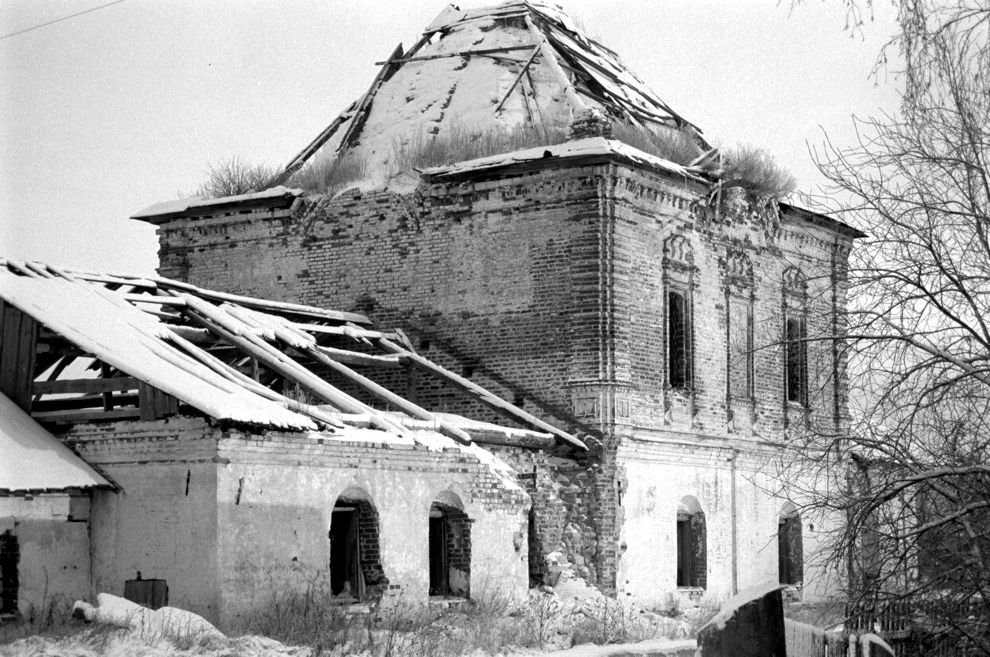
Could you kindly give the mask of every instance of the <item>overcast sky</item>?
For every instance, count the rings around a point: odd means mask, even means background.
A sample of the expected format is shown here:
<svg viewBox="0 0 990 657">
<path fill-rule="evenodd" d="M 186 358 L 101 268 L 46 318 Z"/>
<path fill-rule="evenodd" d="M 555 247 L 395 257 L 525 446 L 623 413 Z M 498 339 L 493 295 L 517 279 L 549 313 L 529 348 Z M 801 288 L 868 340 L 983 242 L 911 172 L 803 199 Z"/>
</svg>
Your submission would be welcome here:
<svg viewBox="0 0 990 657">
<path fill-rule="evenodd" d="M 0 256 L 39 260 L 100 270 L 152 273 L 157 263 L 154 228 L 127 219 L 148 205 L 193 192 L 209 164 L 236 155 L 255 162 L 284 165 L 370 84 L 377 68 L 400 41 L 408 48 L 446 3 L 441 0 L 346 2 L 335 0 L 125 0 L 111 6 L 0 40 Z M 850 37 L 842 1 L 807 0 L 792 10 L 788 1 L 563 0 L 562 4 L 597 38 L 610 47 L 677 112 L 702 129 L 709 141 L 730 145 L 741 142 L 764 146 L 798 177 L 800 189 L 810 192 L 820 181 L 807 152 L 807 142 L 820 142 L 822 128 L 840 145 L 853 139 L 851 118 L 897 109 L 895 76 L 869 77 L 881 46 L 894 31 L 893 10 L 883 2 L 861 32 Z M 111 0 L 0 0 L 0 37 L 100 5 Z M 491 2 L 461 2 L 462 9 Z"/>
</svg>

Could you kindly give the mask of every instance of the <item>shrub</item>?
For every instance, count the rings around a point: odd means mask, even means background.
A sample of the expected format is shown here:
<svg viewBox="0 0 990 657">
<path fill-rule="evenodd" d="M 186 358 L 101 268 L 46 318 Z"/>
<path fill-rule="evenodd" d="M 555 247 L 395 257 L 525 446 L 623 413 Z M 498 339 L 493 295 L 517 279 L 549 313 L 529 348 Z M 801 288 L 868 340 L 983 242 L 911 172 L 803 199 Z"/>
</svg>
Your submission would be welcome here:
<svg viewBox="0 0 990 657">
<path fill-rule="evenodd" d="M 613 138 L 640 150 L 677 164 L 688 165 L 701 155 L 702 151 L 695 140 L 687 133 L 681 130 L 670 128 L 659 128 L 655 131 L 645 127 L 637 126 L 623 122 L 614 122 L 612 127 Z"/>
<path fill-rule="evenodd" d="M 196 190 L 195 195 L 210 198 L 217 198 L 251 193 L 265 190 L 272 186 L 282 171 L 277 168 L 262 164 L 252 164 L 247 162 L 239 156 L 234 157 L 208 165 L 207 180 Z"/>
<path fill-rule="evenodd" d="M 771 197 L 776 200 L 781 200 L 796 190 L 796 180 L 793 175 L 777 163 L 767 151 L 751 145 L 739 145 L 734 148 L 726 150 L 724 154 L 724 166 L 722 178 L 725 185 L 742 187 L 749 193 L 759 196 Z"/>
</svg>

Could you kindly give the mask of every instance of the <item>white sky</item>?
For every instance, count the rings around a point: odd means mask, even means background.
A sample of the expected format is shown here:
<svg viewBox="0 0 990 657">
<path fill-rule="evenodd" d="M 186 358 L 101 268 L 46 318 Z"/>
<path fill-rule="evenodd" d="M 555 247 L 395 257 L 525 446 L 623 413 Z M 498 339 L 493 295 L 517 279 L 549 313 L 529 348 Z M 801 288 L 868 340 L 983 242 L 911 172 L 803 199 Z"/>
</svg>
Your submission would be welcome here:
<svg viewBox="0 0 990 657">
<path fill-rule="evenodd" d="M 335 0 L 126 0 L 121 3 L 0 41 L 0 256 L 40 260 L 101 270 L 152 273 L 157 262 L 154 228 L 127 218 L 148 205 L 191 193 L 202 180 L 208 164 L 237 155 L 254 162 L 284 164 L 315 137 L 345 107 L 367 89 L 377 69 L 399 41 L 408 48 L 445 4 L 444 0 L 364 3 Z M 743 142 L 764 146 L 798 177 L 800 189 L 810 192 L 820 181 L 807 152 L 807 142 L 820 142 L 823 128 L 839 145 L 853 140 L 851 117 L 896 110 L 898 81 L 891 75 L 876 81 L 869 77 L 880 48 L 894 30 L 893 8 L 878 2 L 873 21 L 854 37 L 843 29 L 846 17 L 841 0 L 807 0 L 792 10 L 788 0 L 705 1 L 699 0 L 562 0 L 562 4 L 597 38 L 612 49 L 677 112 L 702 129 L 709 140 L 728 145 Z M 110 0 L 0 0 L 0 36 L 103 4 Z M 460 2 L 462 8 L 492 3 Z"/>
</svg>

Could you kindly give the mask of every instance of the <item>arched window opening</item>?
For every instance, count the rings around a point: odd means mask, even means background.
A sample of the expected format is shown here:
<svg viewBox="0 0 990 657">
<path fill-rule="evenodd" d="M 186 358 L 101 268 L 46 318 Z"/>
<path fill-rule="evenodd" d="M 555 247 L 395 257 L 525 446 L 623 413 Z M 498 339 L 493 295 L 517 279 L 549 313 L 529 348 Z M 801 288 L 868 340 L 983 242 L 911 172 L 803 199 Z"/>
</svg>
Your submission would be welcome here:
<svg viewBox="0 0 990 657">
<path fill-rule="evenodd" d="M 430 576 L 429 595 L 440 596 L 470 597 L 471 531 L 471 521 L 463 510 L 459 500 L 452 494 L 443 494 L 432 504 L 429 515 L 429 570 Z"/>
<path fill-rule="evenodd" d="M 347 491 L 339 497 L 333 509 L 329 533 L 330 545 L 330 580 L 332 593 L 344 600 L 372 600 L 380 598 L 388 583 L 381 562 L 378 512 L 364 493 Z"/>
<path fill-rule="evenodd" d="M 792 506 L 782 513 L 778 525 L 778 549 L 779 583 L 787 585 L 800 585 L 803 581 L 803 557 L 802 524 L 800 516 Z"/>
<path fill-rule="evenodd" d="M 705 515 L 695 497 L 684 497 L 678 508 L 676 525 L 677 547 L 677 586 L 681 588 L 707 588 L 707 537 Z"/>
</svg>

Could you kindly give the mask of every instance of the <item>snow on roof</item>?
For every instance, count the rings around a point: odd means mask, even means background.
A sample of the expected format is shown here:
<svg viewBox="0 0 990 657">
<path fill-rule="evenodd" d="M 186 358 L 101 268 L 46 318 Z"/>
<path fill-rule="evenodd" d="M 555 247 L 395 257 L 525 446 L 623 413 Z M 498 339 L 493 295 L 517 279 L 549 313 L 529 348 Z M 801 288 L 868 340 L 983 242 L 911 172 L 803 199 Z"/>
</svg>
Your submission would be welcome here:
<svg viewBox="0 0 990 657">
<path fill-rule="evenodd" d="M 423 36 L 408 52 L 399 47 L 384 64 L 367 93 L 352 104 L 286 166 L 287 176 L 308 161 L 332 160 L 350 153 L 365 160 L 369 171 L 383 170 L 399 153 L 436 134 L 457 130 L 476 131 L 492 127 L 512 128 L 523 124 L 537 128 L 568 127 L 575 113 L 594 108 L 611 118 L 652 128 L 680 128 L 700 138 L 700 130 L 679 116 L 622 63 L 615 53 L 584 34 L 560 7 L 535 0 L 512 1 L 493 6 L 463 11 L 451 5 L 429 24 Z"/>
<path fill-rule="evenodd" d="M 448 177 L 471 172 L 510 166 L 517 164 L 601 156 L 617 156 L 623 159 L 702 182 L 705 181 L 700 171 L 674 163 L 643 151 L 617 140 L 612 140 L 601 137 L 591 137 L 555 145 L 538 147 L 425 169 L 420 172 L 428 178 Z"/>
<path fill-rule="evenodd" d="M 540 448 L 551 437 L 584 450 L 581 440 L 500 399 L 488 391 L 415 353 L 401 331 L 384 332 L 369 328 L 366 316 L 220 293 L 163 278 L 95 274 L 34 263 L 22 263 L 0 259 L 0 299 L 39 322 L 51 333 L 37 332 L 35 361 L 34 381 L 24 380 L 23 398 L 36 397 L 30 408 L 37 419 L 50 422 L 108 421 L 118 418 L 156 419 L 178 412 L 178 405 L 154 396 L 162 393 L 216 419 L 287 430 L 353 433 L 354 428 L 371 428 L 380 438 L 385 434 L 423 436 L 431 432 L 434 445 L 472 444 L 472 431 L 495 442 L 515 441 Z M 536 431 L 500 427 L 428 411 L 351 367 L 395 369 L 414 365 Z M 96 359 L 100 377 L 66 378 L 73 362 Z M 331 383 L 325 372 L 332 373 L 391 411 L 382 411 Z"/>
<path fill-rule="evenodd" d="M 209 198 L 196 196 L 154 204 L 134 214 L 130 218 L 158 224 L 169 218 L 185 215 L 196 210 L 217 209 L 221 206 L 236 205 L 241 207 L 252 202 L 266 202 L 266 206 L 270 206 L 273 201 L 282 200 L 286 206 L 304 193 L 302 189 L 277 186 L 266 190 L 245 194 L 216 198 Z"/>
<path fill-rule="evenodd" d="M 0 393 L 0 453 L 3 457 L 0 461 L 0 491 L 11 492 L 49 490 L 63 490 L 69 488 L 87 488 L 111 485 L 107 481 L 6 396 Z"/>
</svg>

